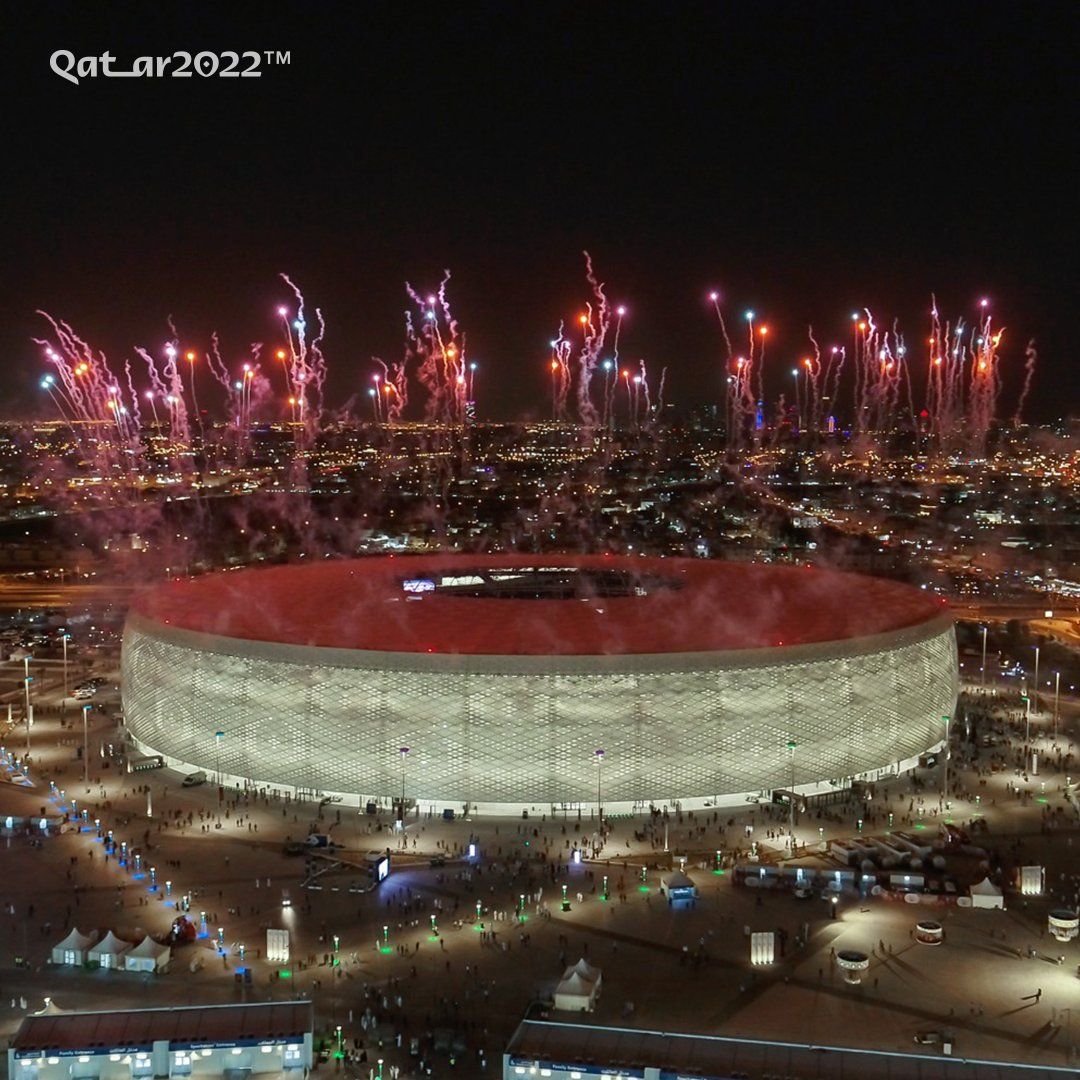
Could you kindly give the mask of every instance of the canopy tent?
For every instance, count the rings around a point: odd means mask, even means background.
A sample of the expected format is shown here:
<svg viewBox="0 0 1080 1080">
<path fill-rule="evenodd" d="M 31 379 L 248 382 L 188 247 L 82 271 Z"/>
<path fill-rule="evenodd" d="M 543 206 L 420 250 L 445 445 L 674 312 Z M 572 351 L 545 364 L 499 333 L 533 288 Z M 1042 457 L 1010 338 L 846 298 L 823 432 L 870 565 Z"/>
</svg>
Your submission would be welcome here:
<svg viewBox="0 0 1080 1080">
<path fill-rule="evenodd" d="M 130 943 L 119 938 L 110 930 L 100 942 L 88 951 L 88 959 L 99 963 L 102 968 L 117 968 L 122 966 L 121 959 L 132 947 Z"/>
<path fill-rule="evenodd" d="M 77 928 L 73 927 L 62 941 L 53 947 L 51 957 L 53 964 L 81 966 L 86 963 L 89 951 L 97 939 L 97 934 L 93 932 L 85 935 L 79 932 Z"/>
<path fill-rule="evenodd" d="M 32 1014 L 35 1016 L 41 1016 L 62 1015 L 68 1011 L 63 1009 L 55 1004 L 51 997 L 45 997 L 43 1007 Z"/>
<path fill-rule="evenodd" d="M 575 974 L 579 975 L 584 980 L 595 984 L 598 992 L 602 981 L 602 969 L 589 964 L 583 956 L 574 964 L 566 968 L 563 974 L 563 982 L 569 979 Z"/>
<path fill-rule="evenodd" d="M 166 969 L 171 957 L 171 950 L 169 946 L 159 943 L 147 935 L 139 944 L 125 954 L 123 958 L 123 967 L 129 971 L 137 971 L 152 972 Z"/>
<path fill-rule="evenodd" d="M 986 877 L 982 881 L 972 885 L 969 890 L 973 908 L 994 908 L 1003 909 L 1005 905 L 1002 890 L 996 886 Z"/>
<path fill-rule="evenodd" d="M 694 906 L 697 892 L 695 882 L 682 870 L 676 869 L 661 883 L 668 896 L 668 902 L 670 906 Z"/>
<path fill-rule="evenodd" d="M 597 983 L 585 979 L 575 970 L 570 976 L 559 983 L 556 987 L 554 995 L 554 1007 L 559 1010 L 576 1011 L 590 1011 L 594 1009 L 598 991 Z"/>
</svg>

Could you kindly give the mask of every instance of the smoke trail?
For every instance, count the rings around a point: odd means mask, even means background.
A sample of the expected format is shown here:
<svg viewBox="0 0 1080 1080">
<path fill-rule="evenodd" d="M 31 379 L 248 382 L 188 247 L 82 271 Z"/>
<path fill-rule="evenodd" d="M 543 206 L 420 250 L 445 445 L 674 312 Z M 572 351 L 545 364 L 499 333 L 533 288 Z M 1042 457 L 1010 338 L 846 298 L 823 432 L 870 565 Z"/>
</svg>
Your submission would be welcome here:
<svg viewBox="0 0 1080 1080">
<path fill-rule="evenodd" d="M 1020 426 L 1022 419 L 1022 411 L 1029 393 L 1037 359 L 1037 352 L 1034 339 L 1030 339 L 1025 349 L 1025 368 L 1024 381 L 1012 422 L 1014 426 Z"/>
</svg>

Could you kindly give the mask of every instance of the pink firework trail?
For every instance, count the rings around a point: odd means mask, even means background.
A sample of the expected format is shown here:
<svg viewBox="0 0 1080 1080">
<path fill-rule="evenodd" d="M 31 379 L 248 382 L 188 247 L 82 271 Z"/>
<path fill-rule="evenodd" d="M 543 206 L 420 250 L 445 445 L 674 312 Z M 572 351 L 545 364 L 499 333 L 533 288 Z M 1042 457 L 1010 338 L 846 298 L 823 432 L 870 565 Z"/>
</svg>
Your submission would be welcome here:
<svg viewBox="0 0 1080 1080">
<path fill-rule="evenodd" d="M 406 291 L 417 307 L 415 323 L 411 313 L 406 313 L 407 359 L 415 361 L 417 378 L 428 393 L 425 408 L 426 417 L 429 421 L 451 426 L 464 423 L 469 384 L 465 336 L 453 314 L 446 294 L 451 272 L 446 269 L 437 293 L 424 297 L 406 282 Z"/>
</svg>

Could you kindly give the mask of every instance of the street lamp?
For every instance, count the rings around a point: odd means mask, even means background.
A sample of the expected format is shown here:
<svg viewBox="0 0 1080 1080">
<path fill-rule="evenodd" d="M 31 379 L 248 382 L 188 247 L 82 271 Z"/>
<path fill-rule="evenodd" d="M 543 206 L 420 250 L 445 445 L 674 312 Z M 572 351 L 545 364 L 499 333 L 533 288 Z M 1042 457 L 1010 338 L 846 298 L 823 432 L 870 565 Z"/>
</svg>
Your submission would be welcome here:
<svg viewBox="0 0 1080 1080">
<path fill-rule="evenodd" d="M 1033 699 L 1033 705 L 1036 715 L 1039 711 L 1039 700 L 1038 696 L 1039 690 L 1039 672 L 1040 650 L 1039 646 L 1034 646 L 1035 657 L 1034 676 Z"/>
<path fill-rule="evenodd" d="M 223 786 L 223 776 L 221 766 L 221 752 L 222 742 L 225 735 L 225 731 L 219 730 L 215 732 L 216 765 L 217 781 L 219 789 Z M 220 789 L 219 791 L 219 801 L 220 799 Z"/>
<path fill-rule="evenodd" d="M 90 709 L 90 704 L 84 704 L 82 708 L 83 720 L 83 750 L 84 772 L 84 784 L 88 786 L 89 782 L 88 777 L 88 713 Z"/>
<path fill-rule="evenodd" d="M 32 719 L 30 695 L 30 685 L 32 680 L 29 671 L 30 653 L 23 656 L 24 662 L 24 688 L 25 700 L 24 704 L 27 739 L 27 755 L 29 756 L 31 748 L 30 741 L 30 731 L 32 724 Z"/>
<path fill-rule="evenodd" d="M 947 715 L 942 717 L 945 727 L 943 750 L 943 797 L 946 804 L 948 799 L 948 766 L 950 750 L 950 716 Z"/>
<path fill-rule="evenodd" d="M 1060 687 L 1060 671 L 1055 671 L 1055 678 L 1054 704 L 1053 717 L 1053 735 L 1056 740 L 1059 711 Z"/>
<path fill-rule="evenodd" d="M 985 691 L 986 677 L 987 636 L 988 634 L 988 626 L 982 625 L 982 653 L 981 676 L 981 689 Z"/>
<path fill-rule="evenodd" d="M 794 740 L 789 740 L 786 745 L 789 752 L 790 762 L 789 818 L 789 835 L 791 839 L 792 848 L 794 849 L 795 789 L 795 767 L 794 763 L 796 744 Z"/>
<path fill-rule="evenodd" d="M 401 769 L 401 798 L 399 819 L 404 827 L 405 811 L 405 797 L 406 793 L 405 778 L 405 767 L 406 759 L 410 751 L 410 747 L 401 747 L 399 750 Z"/>
<path fill-rule="evenodd" d="M 63 697 L 62 712 L 66 707 L 66 702 L 69 690 L 68 673 L 68 642 L 70 638 L 70 634 L 65 631 L 61 636 L 63 655 Z"/>
<path fill-rule="evenodd" d="M 1031 698 L 1027 691 L 1026 681 L 1022 686 L 1022 698 L 1025 704 L 1025 756 L 1027 755 L 1030 742 Z"/>
<path fill-rule="evenodd" d="M 597 749 L 594 755 L 597 766 L 597 813 L 598 823 L 602 823 L 602 803 L 601 794 L 602 766 L 605 754 L 604 749 Z"/>
</svg>

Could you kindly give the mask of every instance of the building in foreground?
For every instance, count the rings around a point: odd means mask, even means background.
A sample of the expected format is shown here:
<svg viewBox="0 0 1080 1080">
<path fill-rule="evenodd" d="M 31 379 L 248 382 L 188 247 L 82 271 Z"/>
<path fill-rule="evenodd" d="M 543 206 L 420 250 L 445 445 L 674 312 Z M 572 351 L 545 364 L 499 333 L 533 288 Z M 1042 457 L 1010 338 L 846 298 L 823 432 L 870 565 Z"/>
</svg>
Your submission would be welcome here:
<svg viewBox="0 0 1080 1080">
<path fill-rule="evenodd" d="M 679 803 L 685 808 L 720 805 L 769 789 L 843 784 L 848 779 L 910 768 L 926 749 L 940 744 L 958 692 L 954 626 L 938 600 L 898 583 L 802 567 L 610 556 L 441 555 L 338 561 L 229 572 L 173 582 L 136 600 L 125 630 L 122 664 L 125 723 L 140 746 L 179 767 L 202 770 L 227 781 L 314 791 L 383 804 L 402 797 L 427 809 L 496 813 L 579 809 L 630 810 Z"/>
<path fill-rule="evenodd" d="M 85 1012 L 46 1011 L 25 1018 L 8 1045 L 8 1077 L 12 1080 L 128 1080 L 134 1078 L 240 1075 L 264 1073 L 304 1076 L 313 1064 L 313 1007 L 310 1001 L 281 1002 Z"/>
<path fill-rule="evenodd" d="M 933 1053 L 903 1053 L 744 1038 L 737 1038 L 566 1023 L 526 1020 L 518 1027 L 503 1056 L 503 1080 L 518 1080 L 547 1077 L 563 1080 L 708 1080 L 803 1078 L 817 1080 L 954 1080 L 1062 1080 L 1077 1073 L 1070 1068 L 944 1056 L 938 1046 Z"/>
</svg>

